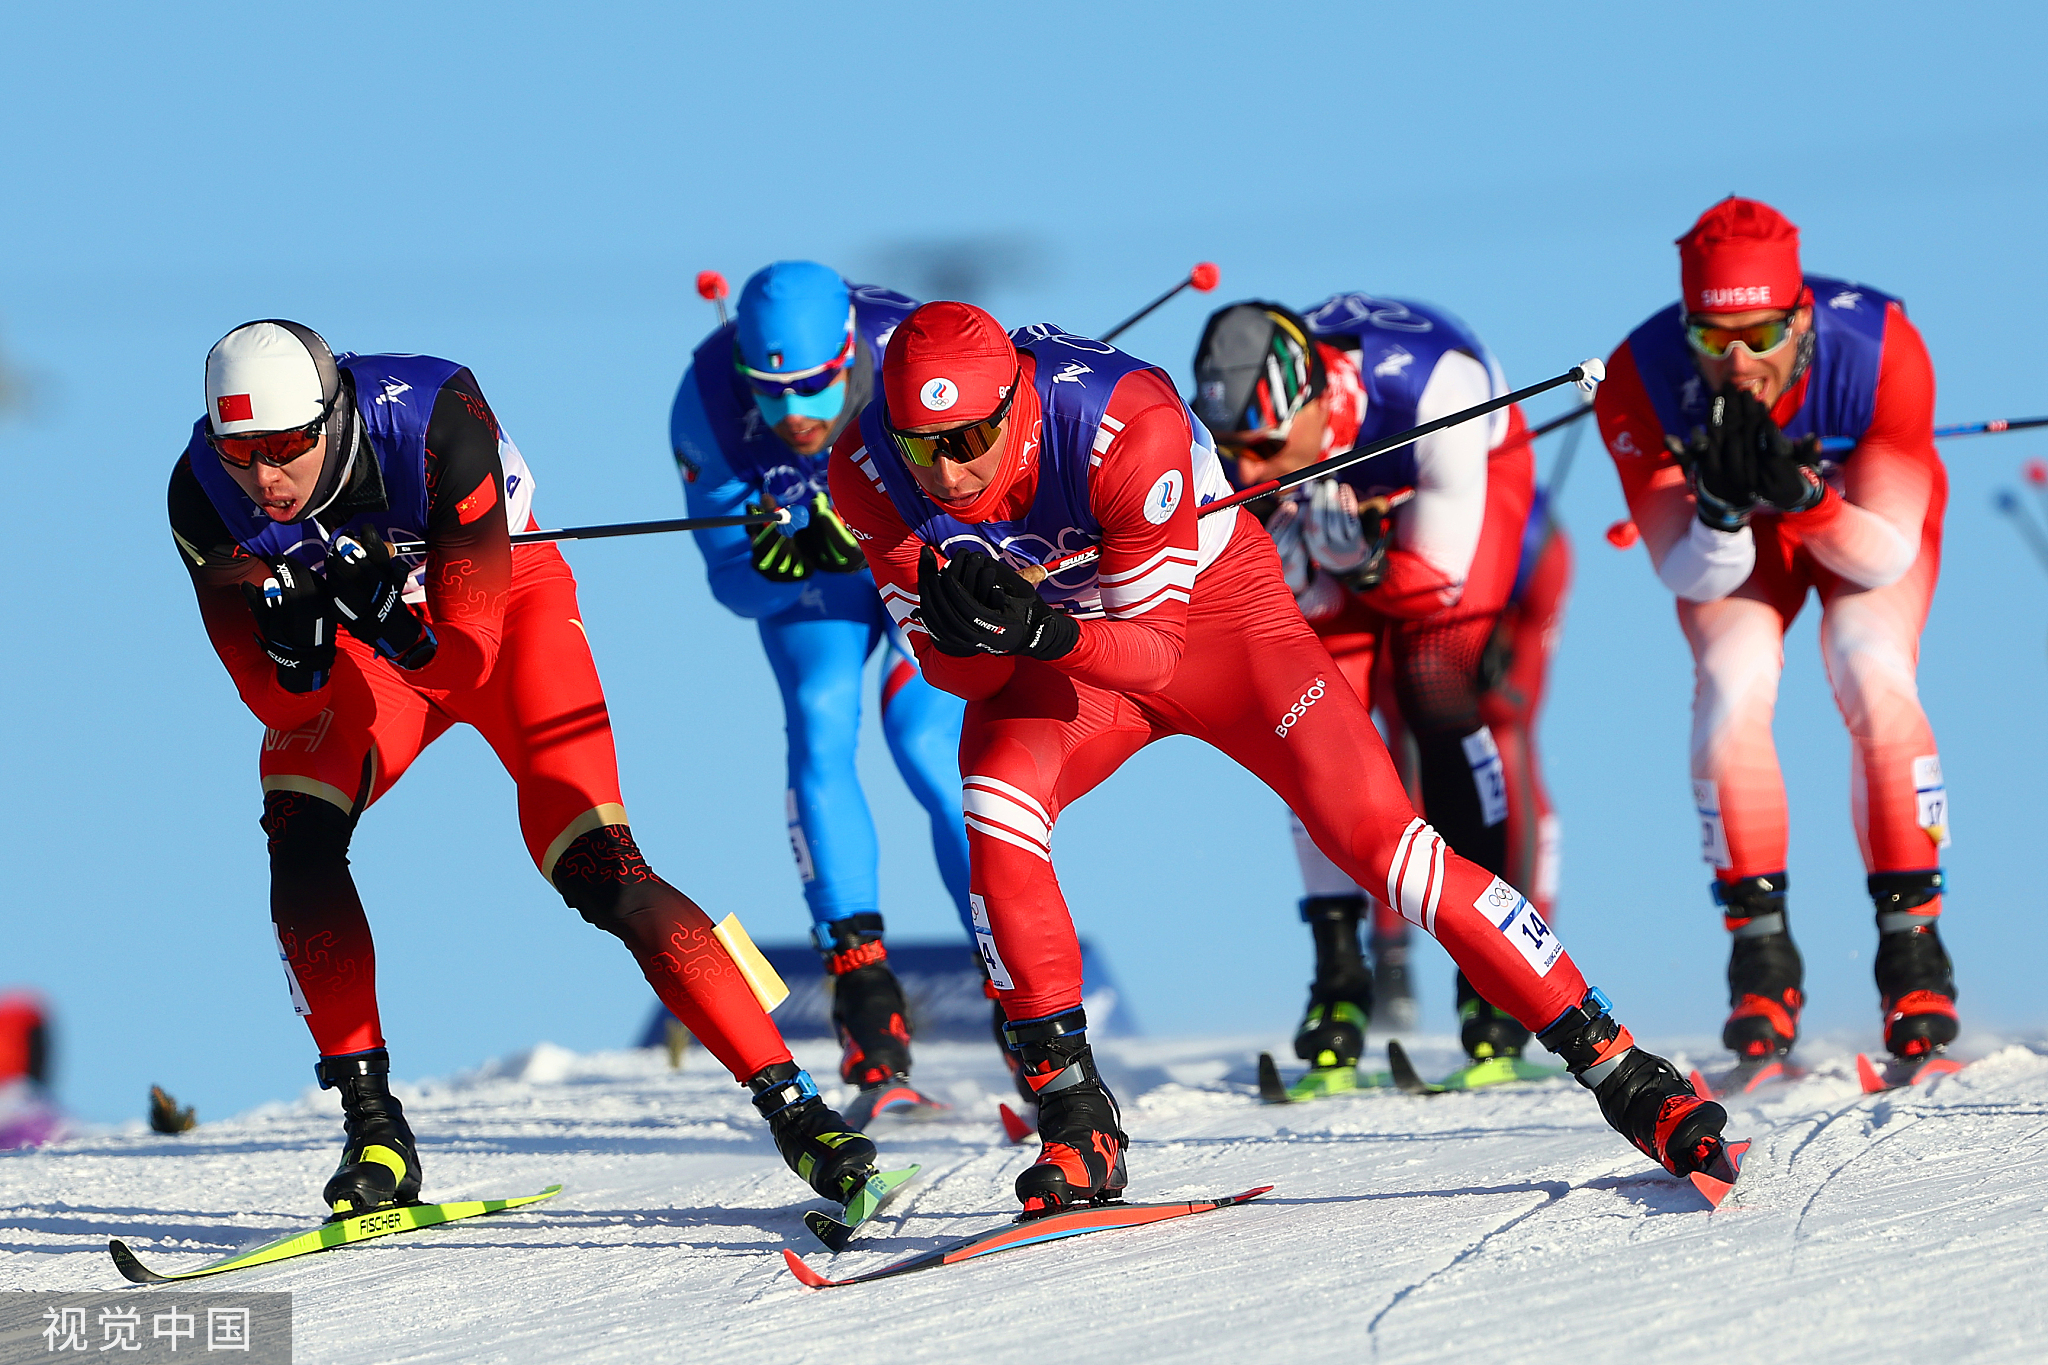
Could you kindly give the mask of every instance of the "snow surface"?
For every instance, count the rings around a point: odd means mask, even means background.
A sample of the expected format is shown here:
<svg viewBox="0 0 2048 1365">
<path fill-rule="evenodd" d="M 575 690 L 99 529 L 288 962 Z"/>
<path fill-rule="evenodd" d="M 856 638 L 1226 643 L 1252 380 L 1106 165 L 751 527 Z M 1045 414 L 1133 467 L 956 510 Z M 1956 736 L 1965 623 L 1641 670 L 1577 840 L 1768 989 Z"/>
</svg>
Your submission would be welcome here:
<svg viewBox="0 0 2048 1365">
<path fill-rule="evenodd" d="M 782 1169 L 743 1094 L 699 1051 L 675 1074 L 660 1053 L 573 1054 L 549 1045 L 453 1079 L 397 1087 L 422 1141 L 430 1198 L 502 1197 L 565 1183 L 554 1202 L 210 1281 L 204 1287 L 293 1291 L 298 1359 L 305 1362 L 716 1361 L 723 1365 L 885 1361 L 1666 1361 L 2039 1361 L 2047 1357 L 2048 1042 L 1968 1035 L 1956 1051 L 1977 1064 L 1914 1091 L 1861 1096 L 1847 1039 L 1807 1045 L 1813 1076 L 1732 1106 L 1731 1135 L 1755 1138 L 1741 1187 L 1714 1214 L 1606 1130 L 1590 1098 L 1567 1081 L 1422 1099 L 1384 1091 L 1283 1108 L 1256 1102 L 1251 1058 L 1277 1040 L 1127 1040 L 1100 1049 L 1134 1134 L 1132 1198 L 1166 1200 L 1277 1185 L 1261 1202 L 1149 1229 L 1107 1233 L 864 1286 L 807 1292 L 788 1275 L 779 1251 L 795 1245 L 828 1274 L 870 1268 L 1008 1218 L 1013 1178 L 1036 1149 L 1003 1145 L 994 1110 L 1007 1088 L 992 1045 L 921 1048 L 918 1079 L 958 1107 L 955 1118 L 876 1125 L 889 1165 L 922 1162 L 925 1172 L 843 1257 L 815 1248 L 798 1215 L 823 1205 Z M 0 1289 L 121 1289 L 104 1243 L 119 1234 L 153 1267 L 183 1269 L 318 1220 L 317 1195 L 339 1143 L 335 1097 L 315 1092 L 175 1137 L 105 1132 L 0 1157 Z M 1426 1075 L 1454 1064 L 1449 1039 L 1417 1039 L 1412 1050 Z M 831 1054 L 803 1049 L 799 1060 L 829 1077 Z"/>
</svg>

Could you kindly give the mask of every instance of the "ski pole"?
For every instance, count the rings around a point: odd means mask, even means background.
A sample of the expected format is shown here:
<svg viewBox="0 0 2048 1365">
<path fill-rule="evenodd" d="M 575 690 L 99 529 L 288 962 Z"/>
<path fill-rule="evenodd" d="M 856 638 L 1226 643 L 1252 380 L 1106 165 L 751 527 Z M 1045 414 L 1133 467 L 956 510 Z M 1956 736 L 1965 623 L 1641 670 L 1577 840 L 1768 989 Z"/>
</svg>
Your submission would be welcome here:
<svg viewBox="0 0 2048 1365">
<path fill-rule="evenodd" d="M 514 533 L 510 538 L 512 545 L 520 545 L 582 539 L 593 539 L 740 526 L 755 526 L 788 523 L 790 512 L 785 508 L 744 515 L 675 519 L 537 530 Z M 388 544 L 394 554 L 422 553 L 428 548 L 423 541 L 395 540 Z"/>
<path fill-rule="evenodd" d="M 1528 434 L 1528 439 L 1532 441 L 1576 422 L 1591 414 L 1593 410 L 1591 403 L 1583 403 L 1579 408 L 1545 422 L 1534 428 Z"/>
<path fill-rule="evenodd" d="M 2048 540 L 2025 512 L 2017 496 L 2009 489 L 2001 489 L 1994 496 L 1994 504 L 1999 511 L 2011 519 L 2044 569 L 2048 569 Z"/>
<path fill-rule="evenodd" d="M 1604 362 L 1592 357 L 1562 374 L 1488 401 L 1339 454 L 1200 506 L 1198 518 L 1256 498 L 1276 494 L 1305 482 L 1340 471 L 1444 429 L 1486 415 L 1569 382 L 1576 385 L 1584 392 L 1591 393 L 1604 378 Z M 1091 547 L 1037 566 L 1043 572 L 1035 576 L 1027 570 L 1023 575 L 1032 583 L 1099 559 L 1099 547 Z"/>
<path fill-rule="evenodd" d="M 1987 421 L 1934 427 L 1932 434 L 1936 440 L 1978 434 L 1995 434 L 2009 431 L 2048 426 L 2048 416 L 2017 419 L 1992 419 Z M 1822 439 L 1821 450 L 1828 452 L 1840 452 L 1855 449 L 1856 439 L 1844 437 L 1830 437 Z"/>
<path fill-rule="evenodd" d="M 696 275 L 695 288 L 700 297 L 714 304 L 717 310 L 721 327 L 727 322 L 727 312 L 724 301 L 729 293 L 729 286 L 725 277 L 717 270 L 703 270 Z"/>
<path fill-rule="evenodd" d="M 1379 439 L 1204 505 L 1197 514 L 1205 516 L 1252 499 L 1275 494 L 1325 475 L 1332 474 L 1379 455 L 1407 445 L 1436 432 L 1481 417 L 1569 382 L 1590 395 L 1605 376 L 1603 361 L 1591 357 L 1566 372 L 1524 388 L 1421 425 Z"/>
<path fill-rule="evenodd" d="M 1541 498 L 1547 512 L 1554 517 L 1555 502 L 1572 467 L 1576 452 L 1585 429 L 1575 426 L 1567 438 L 1547 484 L 1541 489 Z M 1594 411 L 1590 401 L 1582 401 L 1581 407 L 1577 410 L 1543 424 L 1530 432 L 1528 440 L 1532 441 L 1545 434 L 1575 422 Z"/>
<path fill-rule="evenodd" d="M 1184 289 L 1192 287 L 1198 292 L 1209 292 L 1215 288 L 1220 278 L 1219 268 L 1213 263 L 1202 262 L 1195 265 L 1180 282 L 1105 333 L 1098 339 L 1106 343 L 1111 341 L 1163 305 Z"/>
<path fill-rule="evenodd" d="M 2048 463 L 2039 458 L 2034 458 L 2027 461 L 2023 468 L 2023 475 L 2027 484 L 2031 488 L 2044 515 L 2048 515 Z"/>
</svg>

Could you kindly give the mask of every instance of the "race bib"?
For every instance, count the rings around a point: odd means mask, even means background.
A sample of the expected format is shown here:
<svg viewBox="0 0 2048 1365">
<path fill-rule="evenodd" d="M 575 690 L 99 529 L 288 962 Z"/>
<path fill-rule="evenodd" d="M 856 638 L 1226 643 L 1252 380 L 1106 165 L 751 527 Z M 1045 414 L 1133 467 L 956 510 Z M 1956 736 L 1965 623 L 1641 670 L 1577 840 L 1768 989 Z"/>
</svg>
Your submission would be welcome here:
<svg viewBox="0 0 2048 1365">
<path fill-rule="evenodd" d="M 1503 765 L 1496 743 L 1489 728 L 1483 727 L 1463 738 L 1462 747 L 1472 772 L 1474 784 L 1479 797 L 1484 823 L 1488 828 L 1507 819 L 1508 805 Z"/>
<path fill-rule="evenodd" d="M 999 990 L 1014 990 L 1014 983 L 1001 959 L 993 935 L 984 899 L 981 895 L 969 894 L 970 911 L 975 933 L 976 947 L 985 965 L 990 982 Z"/>
<path fill-rule="evenodd" d="M 1526 960 L 1539 977 L 1545 976 L 1563 954 L 1562 942 L 1536 910 L 1520 893 L 1496 876 L 1485 892 L 1473 903 L 1475 909 L 1495 923 L 1498 929 Z"/>
<path fill-rule="evenodd" d="M 1700 834 L 1702 859 L 1717 869 L 1730 869 L 1732 865 L 1716 784 L 1713 780 L 1695 779 L 1693 783 Z"/>
<path fill-rule="evenodd" d="M 1912 771 L 1916 793 L 1917 823 L 1929 836 L 1938 850 L 1950 848 L 1949 817 L 1944 781 L 1938 754 L 1913 758 Z"/>
</svg>

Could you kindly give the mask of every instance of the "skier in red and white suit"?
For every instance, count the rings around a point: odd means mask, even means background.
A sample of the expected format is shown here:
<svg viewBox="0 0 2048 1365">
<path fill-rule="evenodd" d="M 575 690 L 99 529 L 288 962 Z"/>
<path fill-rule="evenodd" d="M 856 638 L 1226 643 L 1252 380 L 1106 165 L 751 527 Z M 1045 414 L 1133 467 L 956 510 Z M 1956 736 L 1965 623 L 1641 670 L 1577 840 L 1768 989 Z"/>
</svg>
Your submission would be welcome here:
<svg viewBox="0 0 2048 1365">
<path fill-rule="evenodd" d="M 1297 810 L 1319 844 L 1356 880 L 1385 888 L 1389 902 L 1443 943 L 1489 999 L 1512 1012 L 1566 1058 L 1618 1131 L 1677 1173 L 1718 1160 L 1724 1111 L 1697 1098 L 1669 1064 L 1635 1048 L 1532 907 L 1509 885 L 1455 855 L 1410 806 L 1370 718 L 1294 605 L 1269 536 L 1235 511 L 1197 522 L 1196 507 L 1228 491 L 1209 439 L 1163 372 L 1101 343 L 1040 326 L 1009 335 L 983 310 L 945 301 L 923 306 L 900 325 L 886 352 L 881 395 L 836 446 L 829 472 L 833 501 L 862 544 L 881 590 L 933 684 L 967 698 L 961 754 L 976 931 L 1023 1073 L 1038 1095 L 1043 1156 L 1017 1180 L 1027 1213 L 1102 1196 L 1124 1188 L 1126 1139 L 1086 1042 L 1077 939 L 1050 860 L 1050 832 L 1061 812 L 1147 743 L 1171 733 L 1199 736 L 1247 766 Z M 1101 559 L 1033 583 L 1018 571 L 1091 547 Z"/>
<path fill-rule="evenodd" d="M 1432 823 L 1461 855 L 1522 887 L 1534 883 L 1533 855 L 1511 863 L 1516 831 L 1533 846 L 1534 747 L 1521 724 L 1532 707 L 1485 703 L 1491 677 L 1508 653 L 1504 619 L 1519 581 L 1534 497 L 1533 460 L 1523 414 L 1513 406 L 1484 420 L 1462 423 L 1253 504 L 1272 533 L 1296 601 L 1359 696 L 1377 707 L 1391 740 L 1414 754 L 1412 792 Z M 1508 389 L 1500 368 L 1472 330 L 1446 311 L 1424 304 L 1347 292 L 1298 315 L 1277 303 L 1233 303 L 1210 317 L 1195 355 L 1196 411 L 1245 485 L 1261 482 L 1497 397 Z M 1305 893 L 1300 912 L 1315 934 L 1316 972 L 1294 1050 L 1315 1072 L 1303 1082 L 1315 1092 L 1351 1086 L 1369 1018 L 1386 1025 L 1393 1001 L 1381 999 L 1380 985 L 1405 986 L 1405 924 L 1373 934 L 1378 980 L 1366 976 L 1356 934 L 1368 894 L 1332 864 L 1295 821 Z M 1456 982 L 1463 1046 L 1489 1078 L 1509 1078 L 1530 1034 L 1510 1016 L 1488 1005 L 1462 974 Z"/>
<path fill-rule="evenodd" d="M 1787 807 L 1771 731 L 1785 632 L 1811 591 L 1821 598 L 1820 642 L 1829 677 L 1852 740 L 1851 807 L 1879 928 L 1876 973 L 1887 1047 L 1900 1058 L 1921 1058 L 1957 1035 L 1953 972 L 1937 933 L 1949 823 L 1938 752 L 1915 686 L 1918 644 L 1938 575 L 1947 478 L 1933 441 L 1934 375 L 1926 347 L 1898 301 L 1867 287 L 1801 273 L 1797 229 L 1768 205 L 1733 197 L 1713 206 L 1679 242 L 1685 299 L 1643 323 L 1613 355 L 1595 410 L 1636 525 L 1675 606 L 1696 663 L 1691 768 L 1705 858 L 1715 869 L 1714 893 L 1733 937 L 1725 1044 L 1758 1066 L 1791 1049 L 1803 1000 L 1802 962 L 1786 927 Z M 1821 440 L 1853 440 L 1848 452 L 1824 453 Z"/>
</svg>

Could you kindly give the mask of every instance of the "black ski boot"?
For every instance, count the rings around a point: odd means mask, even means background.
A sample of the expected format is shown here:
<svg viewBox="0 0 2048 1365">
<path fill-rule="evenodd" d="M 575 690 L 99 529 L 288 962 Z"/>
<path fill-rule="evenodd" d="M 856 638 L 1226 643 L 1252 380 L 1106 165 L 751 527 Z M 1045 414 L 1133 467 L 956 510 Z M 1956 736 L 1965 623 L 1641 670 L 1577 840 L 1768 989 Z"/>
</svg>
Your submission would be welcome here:
<svg viewBox="0 0 2048 1365">
<path fill-rule="evenodd" d="M 1778 872 L 1727 883 L 1716 881 L 1711 890 L 1733 940 L 1727 974 L 1731 1012 L 1724 1026 L 1723 1043 L 1749 1065 L 1789 1053 L 1796 1040 L 1799 1015 L 1804 1003 L 1802 958 L 1790 935 L 1786 915 L 1787 873 Z"/>
<path fill-rule="evenodd" d="M 1461 970 L 1456 974 L 1455 987 L 1458 1012 L 1461 1022 L 1461 1045 L 1474 1062 L 1483 1062 L 1499 1058 L 1518 1058 L 1523 1054 L 1531 1036 L 1529 1030 L 1512 1016 L 1486 1002 Z"/>
<path fill-rule="evenodd" d="M 341 1161 L 321 1192 L 332 1222 L 389 1206 L 417 1202 L 423 1174 L 414 1139 L 399 1102 L 388 1090 L 389 1056 L 381 1049 L 322 1058 L 314 1070 L 322 1088 L 339 1090 L 344 1114 L 345 1138 Z"/>
<path fill-rule="evenodd" d="M 1959 1030 L 1952 963 L 1938 937 L 1939 903 L 1928 913 L 1920 908 L 1940 900 L 1945 876 L 1938 870 L 1871 874 L 1866 883 L 1875 904 L 1879 938 L 1874 974 L 1880 992 L 1886 1048 L 1896 1057 L 1909 1060 L 1921 1059 L 1953 1042 Z"/>
<path fill-rule="evenodd" d="M 1374 987 L 1359 945 L 1359 922 L 1366 909 L 1363 895 L 1311 896 L 1300 901 L 1301 919 L 1311 927 L 1315 950 L 1315 975 L 1310 987 L 1308 1004 L 1294 1041 L 1295 1054 L 1317 1070 L 1355 1068 L 1361 1058 L 1374 1005 Z"/>
<path fill-rule="evenodd" d="M 1127 1181 L 1125 1154 L 1128 1138 L 1121 1129 L 1118 1106 L 1097 1072 L 1086 1036 L 1086 1012 L 1078 1007 L 1050 1018 L 1007 1025 L 1006 1034 L 1010 1048 L 1018 1054 L 1022 1074 L 1036 1095 L 1042 1151 L 1037 1161 L 1018 1176 L 1015 1187 L 1027 1218 L 1076 1204 L 1112 1202 L 1120 1198 Z"/>
<path fill-rule="evenodd" d="M 1609 1001 L 1596 988 L 1540 1034 L 1543 1045 L 1561 1057 L 1580 1084 L 1593 1091 L 1608 1124 L 1676 1177 L 1726 1167 L 1721 1133 L 1728 1119 L 1720 1104 L 1698 1098 L 1689 1082 L 1667 1061 L 1634 1046 L 1632 1036 L 1611 1018 Z"/>
<path fill-rule="evenodd" d="M 1408 968 L 1409 940 L 1406 924 L 1391 934 L 1374 933 L 1369 939 L 1373 966 L 1374 1014 L 1386 1034 L 1412 1034 L 1418 1027 L 1419 1013 Z"/>
<path fill-rule="evenodd" d="M 872 1140 L 849 1128 L 840 1115 L 824 1104 L 811 1077 L 790 1061 L 767 1067 L 747 1082 L 756 1108 L 768 1122 L 776 1146 L 789 1168 L 822 1196 L 844 1205 L 874 1173 L 877 1150 Z"/>
<path fill-rule="evenodd" d="M 843 1048 L 840 1070 L 842 1079 L 867 1091 L 908 1076 L 911 1068 L 910 1035 L 904 994 L 887 961 L 881 914 L 863 913 L 814 928 L 814 935 L 825 954 L 823 966 L 833 985 L 832 1021 Z"/>
</svg>

